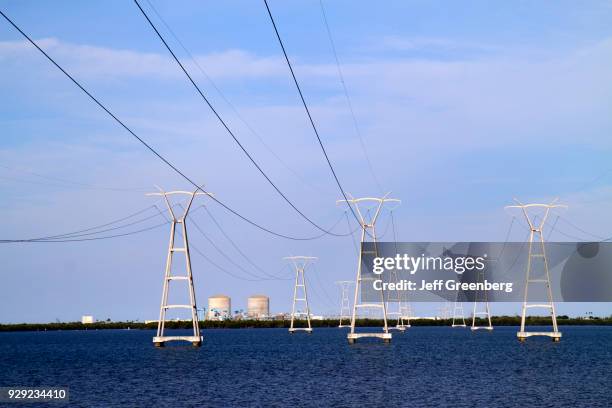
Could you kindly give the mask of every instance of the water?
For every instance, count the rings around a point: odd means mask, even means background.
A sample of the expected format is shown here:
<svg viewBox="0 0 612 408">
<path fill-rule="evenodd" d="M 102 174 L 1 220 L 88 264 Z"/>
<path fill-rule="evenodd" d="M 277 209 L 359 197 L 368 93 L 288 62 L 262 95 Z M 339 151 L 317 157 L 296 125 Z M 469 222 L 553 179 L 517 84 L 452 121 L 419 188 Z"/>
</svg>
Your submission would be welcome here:
<svg viewBox="0 0 612 408">
<path fill-rule="evenodd" d="M 349 346 L 345 337 L 346 329 L 315 329 L 311 336 L 300 332 L 290 336 L 285 329 L 235 329 L 202 331 L 205 337 L 203 347 L 175 346 L 157 349 L 151 343 L 152 331 L 130 330 L 60 332 L 0 333 L 0 386 L 70 386 L 70 407 L 140 407 L 317 406 L 504 407 L 611 407 L 612 327 L 591 327 L 562 327 L 563 339 L 555 345 L 547 338 L 530 338 L 523 345 L 516 340 L 516 327 L 498 327 L 491 333 L 483 332 L 471 333 L 469 329 L 442 327 L 412 327 L 403 334 L 394 333 L 392 343 L 364 342 Z"/>
</svg>

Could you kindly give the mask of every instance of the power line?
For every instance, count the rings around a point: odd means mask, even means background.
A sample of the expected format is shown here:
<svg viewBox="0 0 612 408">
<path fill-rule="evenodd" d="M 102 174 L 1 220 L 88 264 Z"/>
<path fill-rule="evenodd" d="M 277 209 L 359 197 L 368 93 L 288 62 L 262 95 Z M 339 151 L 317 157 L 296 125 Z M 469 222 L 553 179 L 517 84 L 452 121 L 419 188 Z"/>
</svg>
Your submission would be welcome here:
<svg viewBox="0 0 612 408">
<path fill-rule="evenodd" d="M 0 243 L 59 243 L 74 242 L 91 241 L 102 240 L 133 235 L 136 234 L 152 230 L 168 224 L 168 222 L 163 222 L 165 223 L 158 224 L 145 228 L 138 230 L 125 233 L 112 235 L 108 236 L 99 237 L 83 238 L 69 239 L 47 240 L 0 240 Z"/>
<path fill-rule="evenodd" d="M 23 36 L 33 45 L 54 65 L 88 96 L 102 109 L 143 145 L 178 174 L 195 186 L 200 187 L 165 158 L 146 142 L 136 134 L 87 90 L 52 58 L 34 41 L 23 31 L 7 16 L 0 10 L 0 14 Z"/>
<path fill-rule="evenodd" d="M 584 239 L 576 236 L 572 234 L 567 233 L 563 231 L 558 228 L 557 227 L 554 231 L 566 237 L 579 242 L 583 242 L 588 241 Z"/>
<path fill-rule="evenodd" d="M 558 222 L 561 216 L 557 215 L 555 220 L 551 227 L 551 228 L 546 238 L 547 242 L 549 240 L 551 236 L 555 229 L 556 225 Z"/>
<path fill-rule="evenodd" d="M 585 239 L 569 233 L 567 233 L 563 231 L 558 229 L 557 227 L 554 231 L 559 233 L 567 238 L 569 238 L 575 240 L 579 242 L 587 242 L 590 240 Z M 603 237 L 597 236 L 598 241 L 595 242 L 605 242 L 612 241 L 612 237 L 606 238 L 604 239 Z M 595 236 L 592 234 L 588 233 L 582 229 L 578 229 L 588 235 Z M 560 217 L 559 217 L 558 218 L 562 220 L 564 219 Z M 552 231 L 551 229 L 551 233 L 552 235 Z M 573 227 L 573 224 L 569 224 L 572 225 Z"/>
<path fill-rule="evenodd" d="M 190 249 L 192 249 L 199 255 L 209 263 L 222 272 L 234 278 L 239 280 L 255 282 L 262 281 L 262 279 L 252 279 L 239 276 L 222 267 L 210 258 L 194 245 L 190 243 Z M 279 280 L 289 280 L 292 278 L 286 279 L 279 278 Z M 180 231 L 178 233 L 180 236 Z"/>
<path fill-rule="evenodd" d="M 350 113 L 354 127 L 356 133 L 360 142 L 360 145 L 367 163 L 371 175 L 380 193 L 382 193 L 383 189 L 376 175 L 371 161 L 369 157 L 363 136 L 360 130 L 346 84 L 337 52 L 323 3 L 323 0 L 319 1 L 323 19 L 334 56 L 340 81 L 341 82 L 345 97 Z"/>
<path fill-rule="evenodd" d="M 153 215 L 131 222 L 127 224 L 114 227 L 97 231 L 79 234 L 74 234 L 53 238 L 37 239 L 40 240 L 49 241 L 57 239 L 68 238 L 76 238 L 86 236 L 90 236 L 125 228 L 141 223 L 160 216 L 160 214 L 153 214 Z"/>
<path fill-rule="evenodd" d="M 46 175 L 31 171 L 21 169 L 17 169 L 4 165 L 0 164 L 0 168 L 1 167 L 10 171 L 16 171 L 27 174 L 32 175 L 44 179 L 61 183 L 75 186 L 80 187 L 85 189 L 96 190 L 116 191 L 123 192 L 144 192 L 144 189 L 132 188 L 126 188 L 108 187 L 98 186 L 86 183 L 78 182 L 61 178 Z M 24 180 L 16 179 L 17 181 L 40 184 L 36 182 L 29 180 Z M 3 177 L 3 178 L 11 179 L 7 177 Z"/>
<path fill-rule="evenodd" d="M 236 107 L 225 95 L 213 80 L 206 72 L 198 61 L 188 49 L 155 7 L 150 0 L 146 0 L 148 4 L 155 14 L 175 40 L 191 60 L 195 66 L 211 85 L 236 116 L 242 123 L 260 142 L 269 153 L 284 167 L 288 170 L 302 183 L 312 189 L 321 192 L 321 190 L 309 182 L 283 160 L 271 147 L 263 138 L 246 120 L 240 113 Z"/>
<path fill-rule="evenodd" d="M 238 139 L 234 133 L 223 119 L 185 68 L 169 45 L 146 13 L 137 0 L 133 0 L 149 24 L 185 75 L 201 97 L 211 110 L 215 116 L 247 157 L 260 173 L 275 190 L 299 215 L 316 228 L 327 234 L 338 236 L 338 235 L 322 227 L 315 222 L 301 211 L 280 189 L 271 179 Z"/>
<path fill-rule="evenodd" d="M 390 213 L 391 224 L 392 226 L 393 240 L 395 244 L 395 247 L 397 253 L 397 240 L 395 223 L 394 219 L 393 210 L 391 210 Z"/>
<path fill-rule="evenodd" d="M 354 231 L 352 231 L 351 236 L 353 245 L 357 256 L 359 256 L 359 249 L 355 238 Z M 345 209 L 344 213 L 349 231 L 351 228 L 350 221 L 348 215 L 348 214 Z"/>
<path fill-rule="evenodd" d="M 315 264 L 314 263 L 312 268 L 315 278 L 325 297 L 327 298 L 328 302 L 328 306 L 335 306 L 335 303 L 325 288 L 325 287 L 322 282 L 317 271 Z"/>
<path fill-rule="evenodd" d="M 252 261 L 251 258 L 246 255 L 239 247 L 229 236 L 207 207 L 204 207 L 205 211 L 222 234 L 225 238 L 240 255 L 251 265 L 260 272 L 269 277 L 278 278 L 278 276 L 271 275 L 262 268 Z"/>
<path fill-rule="evenodd" d="M 319 144 L 338 187 L 345 200 L 348 202 L 348 198 L 339 180 L 325 148 L 320 137 L 317 129 L 302 92 L 285 48 L 281 38 L 271 11 L 266 0 L 264 2 L 266 8 L 280 46 L 297 89 L 301 100 L 306 112 Z M 352 207 L 353 206 L 349 206 L 351 212 L 358 223 L 360 222 L 359 218 Z"/>
<path fill-rule="evenodd" d="M 169 222 L 164 213 L 169 210 L 160 211 L 157 205 L 153 205 L 158 211 L 156 214 L 125 224 L 110 228 L 95 231 L 94 229 L 99 229 L 100 226 L 90 228 L 76 232 L 58 235 L 43 237 L 20 240 L 4 240 L 8 242 L 30 242 L 53 241 L 71 238 L 70 239 L 100 234 L 125 228 L 141 223 L 160 216 Z M 190 212 L 194 213 L 204 206 L 201 205 Z M 91 231 L 94 230 L 93 232 L 81 233 L 79 232 Z M 130 218 L 125 216 L 123 220 Z M 171 207 L 173 207 L 180 205 L 176 204 Z M 104 225 L 110 225 L 108 223 Z"/>
<path fill-rule="evenodd" d="M 498 256 L 498 259 L 501 259 L 507 245 L 514 223 L 516 220 L 516 216 L 513 216 L 510 223 L 509 227 L 505 236 L 504 244 L 503 245 Z M 553 227 L 554 229 L 554 224 Z"/>
<path fill-rule="evenodd" d="M 67 233 L 61 234 L 28 239 L 10 240 L 6 239 L 4 240 L 0 240 L 0 242 L 23 242 L 36 241 L 47 240 L 57 238 L 63 238 L 86 232 L 91 231 L 115 224 L 137 216 L 146 212 L 151 209 L 155 207 L 155 205 L 152 205 L 133 213 L 125 217 L 121 218 L 96 226 Z"/>
<path fill-rule="evenodd" d="M 223 251 L 215 243 L 194 220 L 190 215 L 189 219 L 192 222 L 198 231 L 226 260 L 247 274 L 261 281 L 266 280 L 287 280 L 285 278 L 267 273 L 260 268 L 242 251 L 239 248 L 225 233 L 225 232 L 212 216 L 206 206 L 203 205 L 190 212 L 193 213 L 200 208 L 204 208 L 213 220 L 217 226 L 236 249 L 247 261 L 268 276 L 267 278 L 255 275 L 246 270 L 238 264 L 229 256 Z M 179 204 L 180 207 L 183 207 Z"/>
<path fill-rule="evenodd" d="M 131 135 L 175 172 L 199 190 L 206 192 L 203 187 L 197 184 L 190 178 L 183 173 L 176 167 L 159 153 L 116 116 L 104 105 L 88 91 L 73 77 L 65 70 L 19 27 L 5 14 L 0 9 L 0 14 L 25 38 L 84 93 Z M 301 241 L 311 240 L 319 238 L 319 236 L 309 237 L 296 237 L 274 231 L 252 220 L 241 214 L 214 196 L 210 195 L 210 198 L 226 210 L 252 226 L 257 228 L 272 235 L 290 240 Z"/>
<path fill-rule="evenodd" d="M 307 283 L 309 293 L 313 293 L 311 294 L 322 302 L 326 304 L 328 308 L 332 308 L 336 306 L 334 305 L 336 304 L 330 303 L 330 301 L 320 294 L 319 290 L 317 289 L 313 283 L 313 280 L 307 275 L 305 275 L 305 279 Z M 321 309 L 323 309 L 322 306 Z"/>
<path fill-rule="evenodd" d="M 574 191 L 574 193 L 579 192 L 581 192 L 585 190 L 589 187 L 605 177 L 609 174 L 612 173 L 612 169 L 607 169 L 607 170 L 601 173 L 597 176 L 591 180 L 583 184 L 581 187 Z"/>
<path fill-rule="evenodd" d="M 189 217 L 190 222 L 195 226 L 197 231 L 209 242 L 218 253 L 230 263 L 234 266 L 239 269 L 246 274 L 255 278 L 263 280 L 269 280 L 254 274 L 247 270 L 237 263 L 228 255 L 210 238 L 193 218 L 194 217 Z"/>
<path fill-rule="evenodd" d="M 563 217 L 558 216 L 558 219 L 564 222 L 572 227 L 577 230 L 585 234 L 594 238 L 601 240 L 605 238 L 599 235 L 593 234 L 577 226 L 568 220 Z"/>
<path fill-rule="evenodd" d="M 376 237 L 380 240 L 382 240 L 386 235 L 389 230 L 390 225 L 392 220 L 389 218 L 388 217 L 387 222 L 383 230 L 382 234 L 381 234 Z M 391 213 L 392 215 L 392 212 Z"/>
</svg>

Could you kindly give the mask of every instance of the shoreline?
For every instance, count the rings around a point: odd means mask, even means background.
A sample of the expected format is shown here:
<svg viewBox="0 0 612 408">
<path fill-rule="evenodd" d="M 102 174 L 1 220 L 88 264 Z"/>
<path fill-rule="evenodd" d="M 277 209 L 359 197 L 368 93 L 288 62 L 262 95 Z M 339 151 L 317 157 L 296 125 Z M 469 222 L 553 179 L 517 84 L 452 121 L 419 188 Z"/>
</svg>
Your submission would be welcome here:
<svg viewBox="0 0 612 408">
<path fill-rule="evenodd" d="M 28 323 L 0 324 L 0 332 L 35 331 L 86 330 L 102 330 L 121 329 L 148 330 L 157 328 L 157 323 L 131 322 L 101 322 L 86 324 L 79 322 L 51 323 Z M 223 328 L 228 329 L 253 328 L 289 328 L 290 320 L 235 320 L 213 321 L 199 321 L 200 328 L 205 329 Z M 612 315 L 611 317 L 586 319 L 582 318 L 569 318 L 557 317 L 558 326 L 607 326 L 612 325 Z M 493 326 L 520 326 L 520 316 L 493 316 L 491 320 Z M 411 326 L 451 326 L 452 319 L 441 319 L 437 320 L 427 319 L 410 319 Z M 325 319 L 321 320 L 311 320 L 312 328 L 323 327 L 338 327 L 339 319 Z M 526 325 L 551 325 L 550 317 L 533 316 L 527 318 Z M 192 327 L 191 321 L 166 321 L 166 329 L 187 329 Z M 357 319 L 357 326 L 383 327 L 383 319 Z M 394 326 L 395 319 L 387 319 L 390 327 Z M 485 324 L 485 319 L 477 319 L 477 325 Z M 305 326 L 305 320 L 298 321 L 299 326 Z M 471 319 L 466 318 L 466 324 L 471 323 Z"/>
</svg>

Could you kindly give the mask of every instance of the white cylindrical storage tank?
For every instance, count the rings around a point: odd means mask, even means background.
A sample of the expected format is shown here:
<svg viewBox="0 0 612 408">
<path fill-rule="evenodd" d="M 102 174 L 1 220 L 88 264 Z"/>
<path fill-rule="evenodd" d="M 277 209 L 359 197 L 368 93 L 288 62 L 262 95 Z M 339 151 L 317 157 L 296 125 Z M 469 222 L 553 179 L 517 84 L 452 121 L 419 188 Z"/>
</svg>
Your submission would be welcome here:
<svg viewBox="0 0 612 408">
<path fill-rule="evenodd" d="M 229 296 L 223 295 L 216 295 L 208 298 L 208 309 L 207 313 L 208 319 L 217 320 L 222 320 L 231 318 L 231 300 Z"/>
<path fill-rule="evenodd" d="M 264 295 L 253 295 L 248 298 L 247 307 L 247 312 L 249 317 L 254 318 L 260 318 L 269 316 L 269 297 Z"/>
</svg>

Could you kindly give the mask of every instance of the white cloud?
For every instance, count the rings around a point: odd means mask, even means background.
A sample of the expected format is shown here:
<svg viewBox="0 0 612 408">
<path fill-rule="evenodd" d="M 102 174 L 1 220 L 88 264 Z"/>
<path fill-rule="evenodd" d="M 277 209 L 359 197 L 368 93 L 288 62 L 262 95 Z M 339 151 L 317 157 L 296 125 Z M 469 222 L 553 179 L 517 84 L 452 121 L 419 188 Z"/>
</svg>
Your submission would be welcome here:
<svg viewBox="0 0 612 408">
<path fill-rule="evenodd" d="M 169 55 L 162 53 L 151 53 L 96 46 L 67 43 L 54 38 L 43 38 L 36 41 L 39 46 L 62 65 L 79 76 L 108 78 L 127 77 L 181 78 L 183 74 Z M 267 77 L 276 75 L 285 74 L 286 68 L 283 64 L 283 60 L 278 57 L 260 57 L 242 50 L 230 50 L 222 52 L 195 56 L 196 60 L 212 78 L 242 78 Z M 0 42 L 0 60 L 5 59 L 21 60 L 25 57 L 31 57 L 39 53 L 30 43 L 25 41 L 8 41 Z M 196 68 L 191 60 L 183 60 L 184 64 L 192 71 Z"/>
<path fill-rule="evenodd" d="M 245 79 L 278 76 L 288 73 L 283 61 L 278 57 L 259 57 L 243 50 L 229 50 L 224 52 L 205 55 L 206 56 L 196 56 L 195 58 L 199 65 L 213 78 L 241 78 Z"/>
<path fill-rule="evenodd" d="M 34 41 L 53 58 L 77 75 L 109 77 L 125 76 L 129 77 L 152 76 L 162 77 L 177 76 L 176 70 L 169 59 L 155 53 L 147 53 L 86 45 L 77 45 L 64 42 L 54 38 L 45 38 Z M 7 59 L 11 58 L 21 60 L 25 57 L 35 56 L 38 52 L 28 41 L 12 41 L 0 42 L 0 59 Z M 28 60 L 28 64 L 32 61 Z"/>
<path fill-rule="evenodd" d="M 581 139 L 583 143 L 608 147 L 611 139 L 602 136 L 611 125 L 608 113 L 612 106 L 612 72 L 608 68 L 612 63 L 612 38 L 584 48 L 540 60 L 532 60 L 524 56 L 495 54 L 468 61 L 451 61 L 391 58 L 344 64 L 343 69 L 361 127 L 375 154 L 382 155 L 385 146 L 408 137 L 412 139 L 411 150 L 435 149 L 442 143 L 455 149 L 472 149 L 489 145 L 514 145 L 528 140 L 531 146 L 553 140 L 561 143 Z M 41 39 L 40 44 L 68 66 L 77 76 L 145 78 L 169 78 L 185 82 L 180 71 L 168 57 L 159 54 L 64 43 L 55 39 Z M 345 137 L 329 137 L 341 151 L 356 140 L 342 96 L 335 65 L 331 64 L 297 63 L 296 71 L 308 93 L 310 87 L 324 88 L 327 92 L 306 94 L 316 113 L 316 120 L 331 134 Z M 229 80 L 269 80 L 279 78 L 287 80 L 285 92 L 294 92 L 284 62 L 277 56 L 260 56 L 241 50 L 228 50 L 223 52 L 195 56 L 197 60 L 214 80 L 227 81 L 222 88 L 233 86 Z M 147 117 L 146 113 L 153 101 L 138 101 L 138 106 L 130 107 L 129 112 L 140 111 L 130 121 L 164 133 L 180 131 L 183 135 L 191 134 L 198 138 L 202 132 L 201 111 L 206 107 L 191 104 L 196 107 L 183 117 Z M 293 106 L 265 105 L 266 118 L 285 132 L 296 132 L 291 123 L 300 112 L 301 108 L 288 120 L 287 109 L 294 110 L 298 102 L 297 96 Z M 24 41 L 0 42 L 0 58 L 21 58 L 36 52 Z M 251 102 L 253 96 L 243 94 L 233 102 L 255 119 L 260 115 Z M 405 46 L 452 46 L 454 41 L 442 39 L 413 39 Z M 275 86 L 265 91 L 268 100 L 274 100 L 279 88 Z M 228 109 L 217 99 L 217 104 L 232 119 Z M 300 121 L 300 133 L 308 131 Z M 163 101 L 174 106 L 176 101 Z"/>
<path fill-rule="evenodd" d="M 448 38 L 428 37 L 414 37 L 392 36 L 384 36 L 370 48 L 373 49 L 388 51 L 451 51 L 455 52 L 459 51 L 464 52 L 491 52 L 500 49 L 492 45 L 473 42 L 456 40 Z"/>
</svg>

